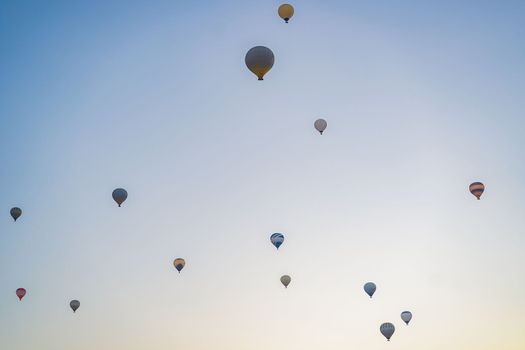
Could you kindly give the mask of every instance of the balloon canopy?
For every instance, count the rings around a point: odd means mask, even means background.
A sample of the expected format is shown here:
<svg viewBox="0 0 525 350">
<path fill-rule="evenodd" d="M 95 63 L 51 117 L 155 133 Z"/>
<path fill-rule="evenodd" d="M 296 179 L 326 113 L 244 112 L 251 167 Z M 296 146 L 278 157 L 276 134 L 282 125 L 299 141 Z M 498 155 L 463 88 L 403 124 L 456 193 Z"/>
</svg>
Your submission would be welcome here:
<svg viewBox="0 0 525 350">
<path fill-rule="evenodd" d="M 70 306 L 74 313 L 75 311 L 76 313 L 76 311 L 80 306 L 80 302 L 77 300 L 73 300 L 70 302 Z"/>
<path fill-rule="evenodd" d="M 320 132 L 321 136 L 322 135 L 324 131 L 327 127 L 327 123 L 326 120 L 322 119 L 318 119 L 314 122 L 314 126 L 316 130 Z"/>
<path fill-rule="evenodd" d="M 483 193 L 485 189 L 485 187 L 483 183 L 479 182 L 473 182 L 469 187 L 470 192 L 479 200 L 480 200 L 481 196 Z"/>
<path fill-rule="evenodd" d="M 294 13 L 294 9 L 292 5 L 288 4 L 281 4 L 283 5 L 279 6 L 278 11 L 279 16 L 287 23 L 292 17 Z"/>
<path fill-rule="evenodd" d="M 278 249 L 282 244 L 284 241 L 284 235 L 280 233 L 273 233 L 270 238 L 271 243 Z"/>
<path fill-rule="evenodd" d="M 409 311 L 405 311 L 401 313 L 401 319 L 408 325 L 412 318 L 412 313 Z"/>
<path fill-rule="evenodd" d="M 371 282 L 369 282 L 365 284 L 363 288 L 364 288 L 365 292 L 372 298 L 376 290 L 376 286 L 375 283 Z"/>
<path fill-rule="evenodd" d="M 114 200 L 118 205 L 120 207 L 125 200 L 127 199 L 128 195 L 127 191 L 125 189 L 121 188 L 118 188 L 113 191 L 112 196 Z"/>
<path fill-rule="evenodd" d="M 245 57 L 245 62 L 248 69 L 258 77 L 258 80 L 263 80 L 264 75 L 273 67 L 274 63 L 274 55 L 272 51 L 268 48 L 263 46 L 257 46 L 250 49 L 247 53 Z"/>
<path fill-rule="evenodd" d="M 15 221 L 22 215 L 22 211 L 21 209 L 17 207 L 12 207 L 10 211 L 10 214 L 14 220 Z"/>
<path fill-rule="evenodd" d="M 181 258 L 178 258 L 174 260 L 173 264 L 174 266 L 180 274 L 181 270 L 185 267 L 185 260 Z"/>
<path fill-rule="evenodd" d="M 21 299 L 22 301 L 22 299 L 26 294 L 26 290 L 23 288 L 19 288 L 16 290 L 16 294 L 20 301 Z"/>
<path fill-rule="evenodd" d="M 281 283 L 286 287 L 284 288 L 287 288 L 291 281 L 291 277 L 287 275 L 283 275 L 280 279 Z"/>
<path fill-rule="evenodd" d="M 395 326 L 391 323 L 383 323 L 380 327 L 380 331 L 387 340 L 390 341 L 390 339 L 394 333 L 395 331 Z"/>
</svg>

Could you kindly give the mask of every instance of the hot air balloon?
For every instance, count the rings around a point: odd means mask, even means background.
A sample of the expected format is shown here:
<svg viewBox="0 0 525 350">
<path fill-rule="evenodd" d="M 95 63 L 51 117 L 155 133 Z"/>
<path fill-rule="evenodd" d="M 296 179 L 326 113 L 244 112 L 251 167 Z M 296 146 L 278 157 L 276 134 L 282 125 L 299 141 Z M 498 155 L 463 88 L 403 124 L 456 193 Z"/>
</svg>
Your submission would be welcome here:
<svg viewBox="0 0 525 350">
<path fill-rule="evenodd" d="M 76 311 L 80 306 L 80 302 L 77 300 L 73 300 L 70 302 L 70 306 L 74 313 L 75 311 L 76 313 Z"/>
<path fill-rule="evenodd" d="M 273 233 L 270 238 L 271 243 L 278 249 L 282 244 L 284 241 L 284 235 L 280 233 Z"/>
<path fill-rule="evenodd" d="M 174 260 L 173 264 L 174 266 L 177 270 L 180 273 L 183 268 L 184 268 L 185 264 L 185 260 L 181 258 L 178 258 Z"/>
<path fill-rule="evenodd" d="M 263 46 L 257 46 L 250 49 L 247 53 L 245 57 L 245 61 L 246 65 L 250 71 L 254 73 L 258 78 L 258 80 L 263 80 L 264 75 L 273 67 L 274 61 L 274 55 L 272 51 L 268 48 Z"/>
<path fill-rule="evenodd" d="M 470 192 L 479 200 L 485 189 L 485 187 L 483 183 L 479 182 L 473 182 L 469 187 Z"/>
<path fill-rule="evenodd" d="M 16 223 L 16 220 L 22 215 L 22 211 L 21 209 L 17 207 L 14 207 L 10 210 L 10 214 Z"/>
<path fill-rule="evenodd" d="M 118 205 L 120 208 L 121 206 L 121 205 L 127 198 L 128 194 L 126 190 L 121 188 L 117 188 L 112 192 L 112 196 L 114 200 Z"/>
<path fill-rule="evenodd" d="M 23 288 L 19 288 L 16 290 L 16 294 L 20 301 L 22 300 L 22 299 L 26 294 L 26 290 Z"/>
<path fill-rule="evenodd" d="M 369 282 L 365 284 L 364 287 L 365 292 L 372 298 L 372 297 L 376 290 L 376 286 L 373 282 Z"/>
<path fill-rule="evenodd" d="M 282 4 L 278 9 L 278 14 L 287 24 L 289 20 L 290 20 L 294 13 L 294 9 L 292 5 L 288 4 Z"/>
<path fill-rule="evenodd" d="M 280 279 L 281 283 L 285 286 L 286 289 L 288 285 L 289 285 L 291 281 L 291 277 L 287 275 L 283 275 Z"/>
<path fill-rule="evenodd" d="M 408 325 L 412 318 L 412 313 L 409 311 L 405 311 L 401 313 L 401 319 Z"/>
<path fill-rule="evenodd" d="M 395 331 L 395 326 L 391 323 L 383 323 L 380 327 L 380 332 L 385 336 L 388 341 L 390 341 L 390 339 L 394 333 Z"/>
<path fill-rule="evenodd" d="M 327 124 L 326 120 L 322 119 L 318 119 L 314 122 L 314 126 L 316 130 L 320 132 L 321 136 L 322 135 L 327 126 Z"/>
</svg>

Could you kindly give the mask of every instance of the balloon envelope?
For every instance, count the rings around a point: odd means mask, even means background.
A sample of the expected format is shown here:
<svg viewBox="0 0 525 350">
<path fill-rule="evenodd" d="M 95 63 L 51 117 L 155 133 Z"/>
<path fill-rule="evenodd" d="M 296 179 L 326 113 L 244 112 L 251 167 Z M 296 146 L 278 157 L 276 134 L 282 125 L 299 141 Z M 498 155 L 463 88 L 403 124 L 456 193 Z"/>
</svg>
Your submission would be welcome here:
<svg viewBox="0 0 525 350">
<path fill-rule="evenodd" d="M 412 313 L 409 311 L 405 311 L 401 313 L 401 319 L 408 325 L 412 318 Z"/>
<path fill-rule="evenodd" d="M 365 284 L 363 288 L 364 288 L 365 292 L 372 298 L 372 297 L 376 290 L 376 286 L 373 282 L 369 282 Z"/>
<path fill-rule="evenodd" d="M 271 242 L 278 250 L 280 246 L 281 246 L 284 241 L 284 235 L 280 233 L 273 233 L 270 238 Z"/>
<path fill-rule="evenodd" d="M 16 294 L 20 301 L 21 299 L 22 301 L 22 299 L 26 294 L 26 290 L 23 288 L 19 288 L 16 290 Z"/>
<path fill-rule="evenodd" d="M 127 199 L 128 195 L 127 191 L 125 189 L 121 188 L 118 188 L 113 191 L 112 196 L 114 200 L 118 205 L 120 207 L 123 202 Z"/>
<path fill-rule="evenodd" d="M 391 323 L 383 323 L 380 327 L 380 331 L 385 337 L 388 341 L 389 341 L 395 331 L 395 326 Z"/>
<path fill-rule="evenodd" d="M 282 4 L 278 9 L 278 13 L 281 18 L 287 23 L 288 23 L 289 19 L 291 19 L 294 13 L 294 9 L 292 5 L 288 4 Z"/>
<path fill-rule="evenodd" d="M 80 302 L 77 300 L 73 300 L 70 302 L 70 306 L 74 313 L 75 311 L 76 313 L 76 311 L 80 306 Z"/>
<path fill-rule="evenodd" d="M 485 189 L 485 187 L 483 183 L 479 182 L 473 182 L 469 187 L 470 192 L 479 200 Z"/>
<path fill-rule="evenodd" d="M 22 211 L 21 209 L 17 207 L 13 207 L 10 211 L 10 214 L 14 220 L 15 221 L 22 215 Z"/>
<path fill-rule="evenodd" d="M 320 132 L 321 136 L 322 135 L 327 126 L 327 124 L 326 120 L 322 119 L 318 119 L 314 122 L 314 126 L 316 130 Z"/>
<path fill-rule="evenodd" d="M 286 289 L 288 285 L 289 285 L 291 281 L 291 277 L 287 275 L 283 275 L 280 279 L 281 283 L 285 286 Z"/>
<path fill-rule="evenodd" d="M 183 268 L 184 268 L 185 264 L 185 260 L 181 258 L 178 258 L 174 260 L 173 264 L 174 266 L 177 270 L 180 273 Z"/>
<path fill-rule="evenodd" d="M 273 67 L 274 61 L 274 55 L 272 51 L 268 48 L 263 46 L 257 46 L 250 49 L 247 53 L 245 57 L 245 61 L 246 65 L 250 71 L 254 73 L 258 78 L 258 80 L 263 80 L 264 75 Z"/>
</svg>

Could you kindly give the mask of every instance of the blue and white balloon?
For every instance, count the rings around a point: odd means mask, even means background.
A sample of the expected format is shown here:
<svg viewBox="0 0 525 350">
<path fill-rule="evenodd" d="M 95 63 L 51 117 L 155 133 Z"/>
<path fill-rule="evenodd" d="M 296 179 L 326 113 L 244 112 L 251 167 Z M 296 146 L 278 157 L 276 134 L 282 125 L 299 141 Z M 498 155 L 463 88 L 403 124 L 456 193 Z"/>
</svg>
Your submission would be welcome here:
<svg viewBox="0 0 525 350">
<path fill-rule="evenodd" d="M 278 249 L 283 244 L 284 240 L 284 235 L 280 233 L 273 233 L 270 238 L 271 243 Z"/>
</svg>

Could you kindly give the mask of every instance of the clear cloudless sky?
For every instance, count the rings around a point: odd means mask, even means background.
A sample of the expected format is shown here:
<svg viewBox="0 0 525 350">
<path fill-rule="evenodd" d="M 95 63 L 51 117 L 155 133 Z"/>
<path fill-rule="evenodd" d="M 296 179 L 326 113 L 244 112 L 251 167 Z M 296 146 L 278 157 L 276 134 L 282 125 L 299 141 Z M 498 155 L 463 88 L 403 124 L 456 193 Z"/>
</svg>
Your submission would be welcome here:
<svg viewBox="0 0 525 350">
<path fill-rule="evenodd" d="M 8 350 L 208 350 L 429 349 L 524 350 L 525 338 L 525 2 L 460 0 L 294 1 L 295 15 L 288 25 L 277 16 L 278 1 L 257 0 L 205 1 L 154 0 L 142 1 L 31 1 L 3 0 L 0 9 L 0 348 Z M 256 45 L 267 45 L 275 54 L 275 64 L 262 83 L 244 66 L 245 51 Z M 480 202 L 467 191 L 469 183 L 482 180 L 488 188 Z M 113 202 L 110 192 L 119 186 L 127 189 L 130 195 L 121 209 Z M 379 325 L 391 321 L 398 327 L 390 344 L 379 334 Z M 278 252 L 268 241 L 272 232 L 283 232 L 287 240 Z M 361 288 L 366 281 L 375 281 L 379 288 L 371 301 Z M 184 257 L 188 264 L 179 276 L 171 264 L 175 257 Z M 322 137 L 312 127 L 319 116 L 329 121 Z M 405 310 L 412 310 L 414 319 L 407 328 L 398 316 Z M 15 224 L 8 213 L 12 206 L 22 207 L 23 215 Z M 71 298 L 82 302 L 76 315 L 68 308 Z M 288 290 L 278 281 L 282 274 L 292 275 Z M 29 292 L 21 303 L 14 293 L 21 286 Z"/>
</svg>

